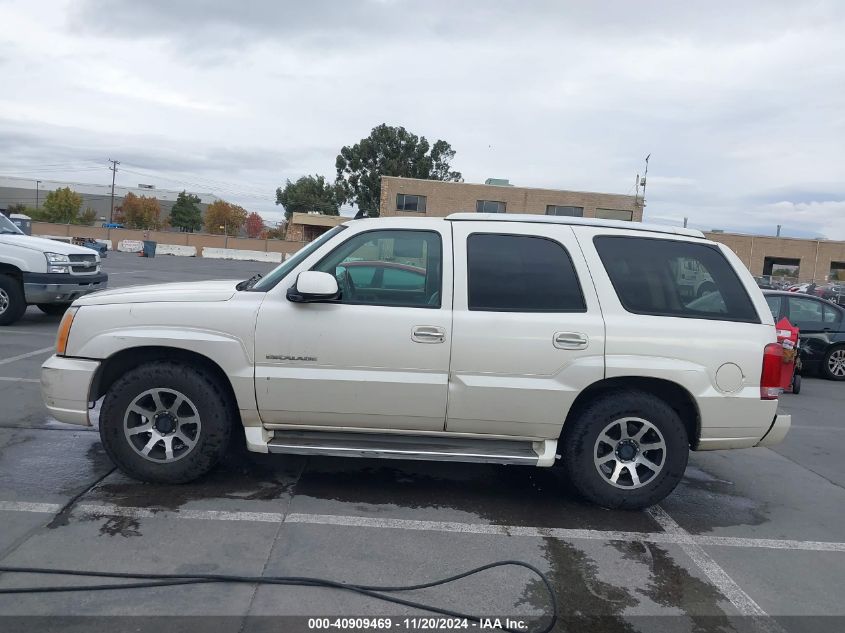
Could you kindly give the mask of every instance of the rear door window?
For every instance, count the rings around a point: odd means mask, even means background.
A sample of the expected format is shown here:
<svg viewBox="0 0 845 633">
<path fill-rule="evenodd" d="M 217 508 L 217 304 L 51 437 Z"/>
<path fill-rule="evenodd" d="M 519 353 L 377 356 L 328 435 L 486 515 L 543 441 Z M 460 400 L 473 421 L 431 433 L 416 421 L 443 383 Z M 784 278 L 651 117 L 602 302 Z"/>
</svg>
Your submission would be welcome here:
<svg viewBox="0 0 845 633">
<path fill-rule="evenodd" d="M 840 311 L 835 307 L 814 299 L 796 296 L 788 298 L 788 317 L 791 323 L 803 331 L 810 332 L 819 332 L 824 330 L 835 331 L 840 330 L 842 317 Z"/>
<path fill-rule="evenodd" d="M 469 236 L 467 242 L 468 272 L 468 310 L 522 312 L 586 312 L 586 305 L 577 275 L 568 251 L 558 242 L 547 238 L 533 236 L 478 233 Z"/>
<path fill-rule="evenodd" d="M 718 248 L 710 245 L 676 240 L 620 236 L 596 236 L 594 243 L 622 305 L 629 312 L 639 314 L 760 323 L 760 319 L 746 290 L 733 268 Z"/>
</svg>

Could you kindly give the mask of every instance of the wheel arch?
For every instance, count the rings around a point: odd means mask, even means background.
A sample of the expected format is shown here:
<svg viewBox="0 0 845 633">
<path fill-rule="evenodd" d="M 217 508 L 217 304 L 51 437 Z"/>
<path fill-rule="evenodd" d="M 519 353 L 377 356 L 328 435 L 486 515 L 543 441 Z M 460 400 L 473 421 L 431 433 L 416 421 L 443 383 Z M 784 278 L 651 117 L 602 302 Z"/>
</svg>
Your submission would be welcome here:
<svg viewBox="0 0 845 633">
<path fill-rule="evenodd" d="M 601 380 L 592 384 L 580 393 L 569 410 L 562 428 L 561 435 L 565 432 L 568 422 L 580 413 L 583 408 L 593 401 L 609 392 L 621 389 L 635 389 L 656 396 L 665 402 L 677 412 L 687 431 L 690 447 L 695 450 L 699 441 L 701 430 L 701 419 L 700 412 L 693 396 L 686 388 L 677 383 L 662 378 L 631 376 L 621 376 Z"/>
<path fill-rule="evenodd" d="M 156 361 L 174 361 L 203 368 L 215 377 L 225 392 L 232 406 L 232 412 L 240 423 L 239 403 L 230 379 L 220 365 L 212 359 L 197 352 L 181 348 L 164 346 L 140 346 L 122 349 L 101 362 L 92 380 L 89 395 L 89 402 L 94 402 L 104 395 L 115 381 L 126 372 L 144 363 Z"/>
<path fill-rule="evenodd" d="M 21 269 L 11 264 L 5 263 L 0 262 L 0 275 L 6 275 L 16 279 L 20 282 L 22 282 L 23 276 Z"/>
</svg>

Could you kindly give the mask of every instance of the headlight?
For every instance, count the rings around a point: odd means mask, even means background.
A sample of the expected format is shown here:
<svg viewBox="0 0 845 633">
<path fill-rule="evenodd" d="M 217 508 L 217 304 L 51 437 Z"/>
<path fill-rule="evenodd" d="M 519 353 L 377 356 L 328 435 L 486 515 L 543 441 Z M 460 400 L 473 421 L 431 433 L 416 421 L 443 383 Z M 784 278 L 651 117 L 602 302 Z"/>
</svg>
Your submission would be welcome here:
<svg viewBox="0 0 845 633">
<path fill-rule="evenodd" d="M 55 253 L 47 252 L 46 251 L 45 256 L 47 260 L 47 273 L 61 273 L 65 274 L 70 273 L 70 266 L 69 268 L 70 261 L 67 255 Z"/>
<path fill-rule="evenodd" d="M 48 252 L 44 252 L 45 256 L 49 264 L 54 264 L 63 263 L 67 264 L 70 263 L 69 257 L 67 255 Z"/>
</svg>

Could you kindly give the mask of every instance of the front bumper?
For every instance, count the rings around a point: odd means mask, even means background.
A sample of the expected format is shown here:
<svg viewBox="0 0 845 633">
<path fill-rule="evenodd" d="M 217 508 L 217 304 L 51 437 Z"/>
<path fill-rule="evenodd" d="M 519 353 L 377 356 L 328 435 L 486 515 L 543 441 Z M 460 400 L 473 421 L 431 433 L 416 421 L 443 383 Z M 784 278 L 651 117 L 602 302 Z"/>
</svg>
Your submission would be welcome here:
<svg viewBox="0 0 845 633">
<path fill-rule="evenodd" d="M 25 297 L 28 304 L 47 303 L 68 303 L 84 295 L 107 288 L 108 274 L 100 273 L 92 275 L 79 275 L 52 273 L 24 273 L 23 280 Z"/>
<path fill-rule="evenodd" d="M 780 414 L 775 416 L 772 425 L 768 431 L 759 442 L 756 446 L 762 446 L 766 447 L 778 444 L 785 438 L 791 426 L 791 415 Z"/>
<path fill-rule="evenodd" d="M 88 415 L 88 398 L 93 377 L 99 366 L 99 361 L 62 357 L 53 354 L 42 366 L 41 377 L 42 397 L 48 410 L 53 417 L 62 422 L 87 426 L 91 425 Z"/>
</svg>

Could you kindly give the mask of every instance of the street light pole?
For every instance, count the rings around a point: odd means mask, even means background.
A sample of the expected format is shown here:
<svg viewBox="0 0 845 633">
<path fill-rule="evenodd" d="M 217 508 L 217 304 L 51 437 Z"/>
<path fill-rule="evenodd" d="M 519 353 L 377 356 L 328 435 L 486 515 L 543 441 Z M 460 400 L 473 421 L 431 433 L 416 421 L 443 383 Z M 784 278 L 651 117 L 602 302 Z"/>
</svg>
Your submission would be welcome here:
<svg viewBox="0 0 845 633">
<path fill-rule="evenodd" d="M 40 180 L 36 180 L 36 210 L 40 209 L 39 208 L 39 194 Z"/>
</svg>

